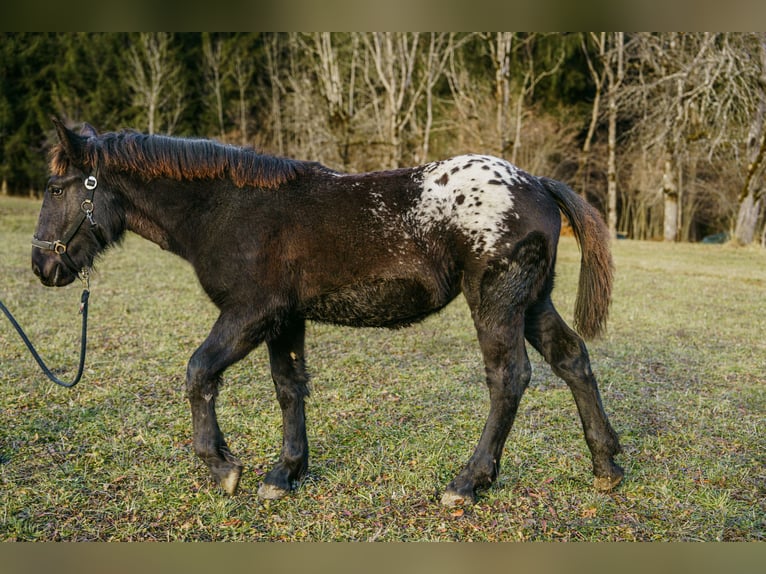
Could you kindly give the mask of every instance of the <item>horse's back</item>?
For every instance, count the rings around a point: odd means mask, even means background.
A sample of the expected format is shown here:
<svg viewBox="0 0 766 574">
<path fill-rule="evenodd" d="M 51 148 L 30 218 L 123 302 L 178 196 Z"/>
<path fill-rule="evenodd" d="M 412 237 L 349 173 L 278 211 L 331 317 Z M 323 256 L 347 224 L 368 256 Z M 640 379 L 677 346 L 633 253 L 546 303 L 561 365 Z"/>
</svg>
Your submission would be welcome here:
<svg viewBox="0 0 766 574">
<path fill-rule="evenodd" d="M 547 254 L 539 263 L 545 275 L 552 260 L 560 224 L 558 208 L 537 179 L 504 160 L 488 156 L 466 155 L 409 169 L 361 174 L 323 174 L 323 185 L 313 188 L 312 193 L 325 194 L 324 209 L 313 210 L 315 238 L 306 237 L 306 271 L 303 275 L 301 305 L 303 314 L 310 319 L 354 326 L 396 327 L 418 321 L 449 303 L 462 290 L 464 277 L 469 275 L 479 279 L 492 263 L 511 258 L 520 243 L 532 233 L 548 244 Z"/>
</svg>

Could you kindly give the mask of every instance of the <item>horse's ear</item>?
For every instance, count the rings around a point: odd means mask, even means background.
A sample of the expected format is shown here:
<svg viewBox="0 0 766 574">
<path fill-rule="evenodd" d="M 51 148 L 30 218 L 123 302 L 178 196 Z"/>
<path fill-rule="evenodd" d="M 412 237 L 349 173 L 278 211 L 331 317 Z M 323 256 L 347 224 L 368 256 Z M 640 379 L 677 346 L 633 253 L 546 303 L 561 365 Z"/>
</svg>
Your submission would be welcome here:
<svg viewBox="0 0 766 574">
<path fill-rule="evenodd" d="M 98 132 L 93 126 L 86 122 L 85 121 L 80 131 L 80 135 L 86 137 L 98 137 Z"/>
<path fill-rule="evenodd" d="M 52 120 L 56 129 L 60 142 L 67 157 L 76 165 L 83 166 L 85 154 L 85 144 L 87 138 L 76 134 L 67 128 L 59 119 L 54 117 Z"/>
</svg>

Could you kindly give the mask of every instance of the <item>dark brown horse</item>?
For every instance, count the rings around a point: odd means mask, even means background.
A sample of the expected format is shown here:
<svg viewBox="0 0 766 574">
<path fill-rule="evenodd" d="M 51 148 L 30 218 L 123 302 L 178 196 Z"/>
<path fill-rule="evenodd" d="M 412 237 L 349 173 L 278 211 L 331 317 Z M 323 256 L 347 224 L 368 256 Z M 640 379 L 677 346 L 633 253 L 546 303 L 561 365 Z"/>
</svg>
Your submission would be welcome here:
<svg viewBox="0 0 766 574">
<path fill-rule="evenodd" d="M 612 273 L 607 231 L 597 212 L 562 183 L 526 173 L 500 158 L 466 155 L 413 168 L 362 174 L 343 174 L 314 163 L 278 158 L 206 140 L 175 138 L 128 132 L 98 134 L 87 124 L 79 136 L 55 120 L 60 143 L 52 149 L 48 183 L 33 244 L 32 268 L 46 286 L 66 285 L 101 252 L 131 231 L 190 261 L 203 288 L 221 312 L 210 334 L 189 360 L 186 385 L 192 413 L 195 452 L 206 462 L 215 480 L 231 495 L 237 488 L 243 465 L 229 450 L 217 422 L 215 403 L 222 372 L 265 341 L 284 424 L 281 456 L 258 490 L 261 497 L 278 498 L 289 492 L 307 471 L 308 455 L 303 402 L 309 393 L 304 350 L 305 322 L 309 320 L 361 327 L 399 327 L 411 324 L 443 308 L 462 291 L 470 307 L 484 361 L 491 402 L 489 416 L 474 454 L 445 491 L 442 502 L 449 505 L 475 501 L 477 489 L 488 487 L 497 476 L 504 444 L 531 373 L 524 338 L 536 348 L 573 392 L 591 454 L 596 487 L 608 491 L 620 481 L 624 471 L 612 461 L 621 448 L 604 412 L 583 339 L 565 324 L 551 302 L 561 208 L 570 221 L 583 253 L 574 324 L 584 337 L 596 336 L 604 329 L 610 298 Z"/>
</svg>

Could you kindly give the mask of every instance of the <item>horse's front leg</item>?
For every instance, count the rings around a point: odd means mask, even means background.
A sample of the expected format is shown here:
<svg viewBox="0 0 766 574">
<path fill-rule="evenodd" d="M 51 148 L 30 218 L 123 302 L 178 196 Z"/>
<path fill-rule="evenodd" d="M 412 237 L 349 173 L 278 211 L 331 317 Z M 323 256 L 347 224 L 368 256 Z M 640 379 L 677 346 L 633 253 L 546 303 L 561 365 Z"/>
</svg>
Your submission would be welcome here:
<svg viewBox="0 0 766 574">
<path fill-rule="evenodd" d="M 305 425 L 304 399 L 309 393 L 304 353 L 305 320 L 296 319 L 287 323 L 280 331 L 279 335 L 268 342 L 270 364 L 278 401 L 282 412 L 283 430 L 283 441 L 279 460 L 272 470 L 267 474 L 258 492 L 259 496 L 266 499 L 278 499 L 287 494 L 293 486 L 306 472 L 308 461 L 308 444 Z"/>
<path fill-rule="evenodd" d="M 215 403 L 221 376 L 227 367 L 244 357 L 255 347 L 258 341 L 251 341 L 244 335 L 249 332 L 236 314 L 226 314 L 222 313 L 205 342 L 196 350 L 189 362 L 187 372 L 186 389 L 191 408 L 193 428 L 193 444 L 195 452 L 207 465 L 214 479 L 228 494 L 233 495 L 236 491 L 241 474 L 243 465 L 230 451 L 218 424 L 215 407 Z"/>
</svg>

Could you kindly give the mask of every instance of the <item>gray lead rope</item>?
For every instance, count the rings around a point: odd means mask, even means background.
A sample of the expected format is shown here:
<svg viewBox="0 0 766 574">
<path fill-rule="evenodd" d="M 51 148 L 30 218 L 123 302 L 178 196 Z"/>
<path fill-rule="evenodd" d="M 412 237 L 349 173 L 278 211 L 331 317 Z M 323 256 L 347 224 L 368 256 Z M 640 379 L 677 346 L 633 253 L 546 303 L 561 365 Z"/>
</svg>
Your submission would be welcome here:
<svg viewBox="0 0 766 574">
<path fill-rule="evenodd" d="M 4 304 L 0 300 L 0 308 L 9 320 L 18 333 L 45 375 L 53 382 L 63 387 L 72 388 L 80 382 L 84 369 L 86 352 L 87 334 L 87 326 L 89 291 L 89 269 L 83 269 L 80 273 L 80 278 L 83 283 L 83 290 L 81 298 L 80 311 L 82 320 L 80 354 L 78 370 L 74 379 L 70 382 L 64 381 L 55 376 L 42 359 L 21 327 Z"/>
</svg>

